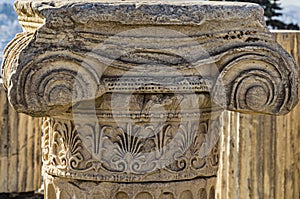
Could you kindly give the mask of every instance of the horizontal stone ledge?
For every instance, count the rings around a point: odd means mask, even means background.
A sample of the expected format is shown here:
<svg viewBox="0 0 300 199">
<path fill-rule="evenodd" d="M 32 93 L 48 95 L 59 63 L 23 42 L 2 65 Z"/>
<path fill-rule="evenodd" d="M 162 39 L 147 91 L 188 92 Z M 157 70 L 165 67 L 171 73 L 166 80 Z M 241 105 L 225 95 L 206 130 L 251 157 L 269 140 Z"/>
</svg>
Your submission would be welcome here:
<svg viewBox="0 0 300 199">
<path fill-rule="evenodd" d="M 223 21 L 231 21 L 233 20 L 241 26 L 246 26 L 250 23 L 257 26 L 264 27 L 264 20 L 262 20 L 263 13 L 263 9 L 256 4 L 249 4 L 235 2 L 226 4 L 218 2 L 188 1 L 178 0 L 180 1 L 134 1 L 130 0 L 120 1 L 99 1 L 95 0 L 89 1 L 76 0 L 66 1 L 55 0 L 49 1 L 18 0 L 15 5 L 20 21 L 29 26 L 28 21 L 34 24 L 41 24 L 44 22 L 38 19 L 45 19 L 54 24 L 60 24 L 55 22 L 68 21 L 64 26 L 69 26 L 73 24 L 85 24 L 91 21 L 98 21 L 117 22 L 123 24 L 154 24 L 201 25 L 207 21 L 209 22 L 218 20 Z M 59 16 L 67 17 L 64 19 Z"/>
<path fill-rule="evenodd" d="M 262 9 L 258 5 L 243 3 L 224 3 L 187 1 L 183 3 L 167 1 L 162 3 L 157 1 L 145 2 L 122 1 L 118 2 L 102 1 L 42 1 L 19 0 L 15 5 L 21 22 L 25 31 L 17 36 L 7 47 L 4 55 L 3 70 L 4 85 L 8 88 L 11 103 L 17 111 L 36 116 L 50 116 L 68 112 L 78 103 L 98 99 L 107 94 L 118 92 L 130 94 L 136 92 L 147 95 L 173 93 L 199 93 L 210 97 L 214 103 L 224 109 L 248 113 L 286 114 L 298 103 L 298 69 L 292 57 L 277 43 L 265 25 Z M 130 85 L 144 80 L 147 79 L 146 86 Z M 180 84 L 180 79 L 184 80 L 184 85 Z M 171 20 L 177 20 L 176 24 Z M 29 25 L 33 21 L 35 25 Z"/>
</svg>

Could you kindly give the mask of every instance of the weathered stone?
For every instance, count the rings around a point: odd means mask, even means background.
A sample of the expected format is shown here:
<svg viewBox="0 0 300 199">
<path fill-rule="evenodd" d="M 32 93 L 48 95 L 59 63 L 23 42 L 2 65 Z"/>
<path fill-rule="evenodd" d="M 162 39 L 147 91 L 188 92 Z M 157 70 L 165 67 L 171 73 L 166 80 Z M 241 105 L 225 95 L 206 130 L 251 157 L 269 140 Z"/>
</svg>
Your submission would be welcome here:
<svg viewBox="0 0 300 199">
<path fill-rule="evenodd" d="M 170 81 L 166 76 L 173 78 L 175 70 L 183 76 L 189 76 L 200 72 L 203 78 L 208 77 L 215 95 L 213 100 L 218 104 L 231 110 L 246 112 L 258 112 L 274 114 L 286 113 L 294 107 L 297 102 L 297 68 L 292 58 L 277 44 L 272 36 L 265 27 L 262 8 L 255 4 L 233 3 L 195 2 L 151 2 L 147 3 L 130 1 L 113 2 L 109 1 L 42 1 L 20 0 L 15 4 L 20 20 L 25 32 L 18 35 L 8 47 L 6 51 L 3 76 L 5 85 L 9 90 L 10 101 L 16 110 L 36 116 L 57 115 L 67 111 L 77 102 L 98 98 L 111 90 L 118 91 L 126 88 L 119 85 L 110 85 L 111 78 L 126 75 L 129 80 L 121 83 L 134 84 L 142 80 L 147 84 L 156 83 L 165 85 Z M 152 73 L 164 79 L 140 79 L 141 75 L 146 76 Z M 202 84 L 195 79 L 200 88 L 194 88 L 193 92 L 202 92 Z M 126 86 L 128 93 L 136 90 L 139 86 Z M 261 96 L 260 100 L 252 93 L 259 92 Z M 141 92 L 149 92 L 145 87 Z M 157 73 L 161 69 L 164 73 Z"/>
<path fill-rule="evenodd" d="M 289 199 L 300 198 L 300 133 L 299 125 L 300 103 L 289 114 L 282 116 L 260 115 L 251 115 L 229 112 L 223 114 L 224 128 L 223 134 L 220 137 L 220 146 L 221 150 L 220 157 L 220 164 L 216 192 L 219 199 L 241 199 L 256 199 L 260 198 L 267 199 L 279 199 L 284 198 Z M 282 32 L 276 31 L 274 34 L 278 42 L 295 58 L 297 65 L 300 65 L 300 31 L 286 31 Z"/>
<path fill-rule="evenodd" d="M 20 0 L 15 4 L 19 19 L 25 31 L 17 36 L 5 50 L 3 74 L 10 101 L 16 110 L 35 116 L 49 116 L 44 125 L 43 150 L 44 167 L 46 174 L 46 198 L 96 197 L 105 198 L 182 198 L 186 199 L 204 197 L 214 198 L 217 172 L 219 164 L 219 135 L 222 131 L 222 110 L 226 109 L 235 111 L 251 113 L 284 114 L 290 111 L 298 102 L 298 69 L 292 57 L 278 45 L 264 24 L 263 11 L 258 5 L 240 3 L 182 2 L 84 1 L 38 1 Z"/>
<path fill-rule="evenodd" d="M 86 180 L 103 181 L 134 182 L 161 181 L 168 181 L 192 179 L 201 176 L 215 176 L 218 169 L 218 151 L 217 139 L 221 125 L 219 119 L 210 121 L 206 118 L 199 122 L 193 117 L 188 121 L 179 121 L 174 118 L 161 124 L 157 122 L 135 124 L 128 117 L 127 121 L 118 122 L 118 126 L 108 121 L 101 123 L 102 117 L 95 123 L 82 120 L 72 121 L 61 119 L 49 119 L 45 122 L 44 135 L 43 154 L 44 168 L 47 173 L 57 176 Z M 85 115 L 85 117 L 93 117 L 90 115 Z"/>
<path fill-rule="evenodd" d="M 198 198 L 213 199 L 215 191 L 215 178 L 205 179 L 196 179 L 192 181 L 176 181 L 167 183 L 159 182 L 137 183 L 115 183 L 111 182 L 81 181 L 55 177 L 56 176 L 46 176 L 46 187 L 45 198 L 60 198 L 65 199 L 74 197 L 79 198 L 85 198 L 89 199 L 93 198 L 98 199 L 102 198 L 113 199 L 189 199 Z"/>
<path fill-rule="evenodd" d="M 16 195 L 21 193 L 37 191 L 41 186 L 42 178 L 41 174 L 42 166 L 41 150 L 42 120 L 41 118 L 35 118 L 22 114 L 18 114 L 10 105 L 7 98 L 7 94 L 4 89 L 1 82 L 0 84 L 0 100 L 1 104 L 0 109 L 0 193 L 13 193 Z M 0 195 L 1 199 L 9 196 L 9 194 Z"/>
</svg>

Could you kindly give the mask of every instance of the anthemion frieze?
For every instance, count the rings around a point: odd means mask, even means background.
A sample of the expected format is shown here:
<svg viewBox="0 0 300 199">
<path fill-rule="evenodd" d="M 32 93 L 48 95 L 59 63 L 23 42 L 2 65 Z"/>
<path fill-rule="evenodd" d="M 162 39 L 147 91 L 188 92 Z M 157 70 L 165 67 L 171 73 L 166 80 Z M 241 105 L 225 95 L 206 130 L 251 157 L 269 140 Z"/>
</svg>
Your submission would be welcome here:
<svg viewBox="0 0 300 199">
<path fill-rule="evenodd" d="M 42 154 L 45 174 L 45 193 L 47 199 L 66 198 L 176 198 L 186 199 L 199 198 L 214 198 L 216 178 L 219 165 L 219 137 L 223 129 L 222 111 L 228 110 L 246 113 L 281 114 L 288 113 L 297 103 L 298 69 L 293 59 L 275 40 L 265 25 L 262 8 L 255 4 L 189 1 L 99 1 L 95 0 L 45 1 L 19 0 L 14 4 L 24 31 L 16 36 L 14 40 L 7 46 L 4 56 L 3 71 L 3 82 L 7 89 L 10 102 L 17 111 L 38 117 L 45 117 L 43 128 L 43 150 Z"/>
</svg>

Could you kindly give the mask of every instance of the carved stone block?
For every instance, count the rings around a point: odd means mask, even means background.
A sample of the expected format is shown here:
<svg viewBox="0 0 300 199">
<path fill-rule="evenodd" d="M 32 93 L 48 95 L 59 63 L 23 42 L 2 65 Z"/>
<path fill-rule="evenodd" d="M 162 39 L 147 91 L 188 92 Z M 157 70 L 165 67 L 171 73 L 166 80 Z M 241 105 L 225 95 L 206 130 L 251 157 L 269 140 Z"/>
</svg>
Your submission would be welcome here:
<svg viewBox="0 0 300 199">
<path fill-rule="evenodd" d="M 77 198 L 90 196 L 104 198 L 213 198 L 219 159 L 219 135 L 223 130 L 221 116 L 223 109 L 249 113 L 285 114 L 295 106 L 298 100 L 298 69 L 292 57 L 278 45 L 265 26 L 262 8 L 255 4 L 199 2 L 189 1 L 180 2 L 104 1 L 57 1 L 43 1 L 19 0 L 15 4 L 24 32 L 19 34 L 9 45 L 5 52 L 3 71 L 4 83 L 9 92 L 9 100 L 16 110 L 33 116 L 44 116 L 48 117 L 44 124 L 43 151 L 44 168 L 46 172 L 46 194 L 48 198 Z"/>
<path fill-rule="evenodd" d="M 300 131 L 299 127 L 300 105 L 299 103 L 290 113 L 283 116 L 242 114 L 229 111 L 223 114 L 223 119 L 225 124 L 223 133 L 219 138 L 221 152 L 220 153 L 220 163 L 216 191 L 217 199 L 257 199 L 261 198 L 266 199 L 289 199 L 300 198 Z M 295 58 L 297 64 L 300 64 L 300 31 L 277 31 L 272 33 L 276 36 L 277 41 Z"/>
<path fill-rule="evenodd" d="M 273 114 L 286 113 L 297 103 L 297 68 L 292 57 L 278 45 L 265 26 L 262 8 L 255 4 L 202 2 L 154 2 L 148 3 L 127 1 L 115 2 L 74 0 L 70 1 L 49 1 L 37 2 L 29 0 L 19 0 L 15 4 L 19 19 L 25 31 L 17 36 L 6 49 L 3 74 L 4 84 L 9 90 L 10 102 L 18 111 L 37 116 L 61 115 L 78 102 L 100 98 L 104 93 L 117 92 L 130 93 L 134 92 L 147 93 L 180 93 L 186 91 L 195 93 L 211 91 L 215 103 L 231 110 L 246 112 L 257 112 Z"/>
<path fill-rule="evenodd" d="M 52 198 L 69 199 L 73 197 L 87 199 L 99 199 L 103 198 L 112 199 L 197 199 L 213 199 L 215 194 L 215 178 L 203 179 L 197 179 L 190 181 L 157 182 L 139 183 L 122 183 L 87 181 L 72 180 L 64 178 L 60 178 L 53 176 L 46 176 L 45 197 L 48 198 Z"/>
</svg>

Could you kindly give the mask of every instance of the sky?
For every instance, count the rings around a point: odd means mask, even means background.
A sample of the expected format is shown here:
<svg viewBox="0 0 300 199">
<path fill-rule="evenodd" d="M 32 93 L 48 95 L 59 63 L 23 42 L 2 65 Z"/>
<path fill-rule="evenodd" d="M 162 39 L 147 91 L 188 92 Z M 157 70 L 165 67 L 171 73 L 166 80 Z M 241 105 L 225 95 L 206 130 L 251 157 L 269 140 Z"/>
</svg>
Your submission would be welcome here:
<svg viewBox="0 0 300 199">
<path fill-rule="evenodd" d="M 9 3 L 10 2 L 14 2 L 14 0 L 0 0 L 0 2 L 4 2 Z"/>
<path fill-rule="evenodd" d="M 300 0 L 281 0 L 279 1 L 283 7 L 287 5 L 295 5 L 300 6 Z"/>
</svg>

